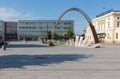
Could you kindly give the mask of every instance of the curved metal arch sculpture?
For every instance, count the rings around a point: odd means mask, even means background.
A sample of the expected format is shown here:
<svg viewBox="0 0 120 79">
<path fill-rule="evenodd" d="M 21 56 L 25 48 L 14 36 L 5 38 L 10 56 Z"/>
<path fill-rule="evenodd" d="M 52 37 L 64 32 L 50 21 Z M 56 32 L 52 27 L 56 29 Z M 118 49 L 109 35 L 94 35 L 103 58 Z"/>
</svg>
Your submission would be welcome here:
<svg viewBox="0 0 120 79">
<path fill-rule="evenodd" d="M 94 39 L 95 43 L 99 43 L 99 42 L 96 31 L 95 30 L 94 26 L 91 21 L 89 17 L 82 9 L 78 8 L 71 8 L 67 10 L 63 13 L 62 14 L 58 19 L 56 22 L 54 29 L 53 27 L 53 31 L 54 33 L 55 29 L 57 26 L 62 17 L 67 13 L 71 11 L 78 11 L 79 12 L 84 16 L 88 23 L 92 31 L 92 32 Z"/>
</svg>

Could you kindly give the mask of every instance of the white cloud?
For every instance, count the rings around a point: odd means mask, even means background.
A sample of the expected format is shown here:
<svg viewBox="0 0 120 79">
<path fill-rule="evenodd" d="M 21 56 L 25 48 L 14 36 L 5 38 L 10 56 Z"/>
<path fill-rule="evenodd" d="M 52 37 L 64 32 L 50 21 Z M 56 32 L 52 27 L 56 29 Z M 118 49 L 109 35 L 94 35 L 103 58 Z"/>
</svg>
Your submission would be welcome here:
<svg viewBox="0 0 120 79">
<path fill-rule="evenodd" d="M 35 19 L 37 18 L 30 13 L 22 13 L 12 8 L 0 8 L 0 19 L 2 20 L 9 21 L 13 21 L 21 19 Z"/>
<path fill-rule="evenodd" d="M 17 17 L 20 16 L 20 13 L 15 10 L 11 8 L 6 9 L 8 8 L 0 8 L 0 19 L 5 20 L 9 20 Z"/>
</svg>

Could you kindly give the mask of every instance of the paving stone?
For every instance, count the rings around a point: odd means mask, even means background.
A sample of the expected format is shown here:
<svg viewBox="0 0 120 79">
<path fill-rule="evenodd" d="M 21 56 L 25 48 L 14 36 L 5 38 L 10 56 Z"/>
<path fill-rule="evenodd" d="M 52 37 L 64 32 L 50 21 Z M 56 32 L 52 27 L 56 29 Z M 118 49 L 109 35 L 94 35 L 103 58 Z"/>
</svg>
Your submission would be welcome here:
<svg viewBox="0 0 120 79">
<path fill-rule="evenodd" d="M 59 46 L 49 47 L 39 42 L 27 42 L 27 44 L 24 42 L 10 42 L 10 44 L 8 47 L 6 51 L 0 50 L 0 79 L 119 79 L 120 77 L 120 52 L 119 54 L 120 49 L 120 45 L 109 45 L 103 44 L 102 43 L 101 48 L 81 48 L 73 46 Z"/>
</svg>

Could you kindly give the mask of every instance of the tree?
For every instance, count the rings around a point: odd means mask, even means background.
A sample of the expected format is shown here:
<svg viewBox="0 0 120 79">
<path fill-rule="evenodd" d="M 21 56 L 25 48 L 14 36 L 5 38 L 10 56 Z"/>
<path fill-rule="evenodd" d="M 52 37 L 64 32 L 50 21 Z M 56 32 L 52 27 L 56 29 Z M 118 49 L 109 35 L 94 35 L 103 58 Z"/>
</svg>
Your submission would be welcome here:
<svg viewBox="0 0 120 79">
<path fill-rule="evenodd" d="M 52 38 L 56 40 L 57 38 L 58 40 L 58 36 L 56 32 L 55 31 L 52 35 Z"/>
<path fill-rule="evenodd" d="M 69 38 L 73 38 L 74 34 L 72 30 L 68 30 L 65 35 L 65 37 L 69 39 Z"/>
</svg>

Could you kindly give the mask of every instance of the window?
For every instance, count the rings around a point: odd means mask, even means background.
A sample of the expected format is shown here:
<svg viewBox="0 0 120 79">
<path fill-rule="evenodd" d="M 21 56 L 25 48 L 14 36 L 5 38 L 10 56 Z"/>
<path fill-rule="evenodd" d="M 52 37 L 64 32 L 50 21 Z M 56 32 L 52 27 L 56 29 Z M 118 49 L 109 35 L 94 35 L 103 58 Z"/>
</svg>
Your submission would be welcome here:
<svg viewBox="0 0 120 79">
<path fill-rule="evenodd" d="M 31 27 L 28 28 L 31 29 Z"/>
<path fill-rule="evenodd" d="M 91 37 L 90 35 L 90 39 L 91 41 Z"/>
<path fill-rule="evenodd" d="M 116 39 L 118 39 L 118 33 L 116 33 Z"/>
<path fill-rule="evenodd" d="M 71 29 L 71 27 L 66 27 L 69 29 Z"/>
<path fill-rule="evenodd" d="M 35 29 L 35 27 L 31 27 L 34 29 Z"/>
<path fill-rule="evenodd" d="M 108 28 L 110 28 L 110 23 L 108 21 Z"/>
<path fill-rule="evenodd" d="M 54 26 L 56 23 L 57 22 L 53 22 Z"/>
<path fill-rule="evenodd" d="M 60 27 L 57 27 L 57 29 L 60 29 Z"/>
<path fill-rule="evenodd" d="M 105 23 L 103 26 L 105 30 Z"/>
<path fill-rule="evenodd" d="M 117 27 L 120 27 L 120 22 L 117 22 Z"/>
<path fill-rule="evenodd" d="M 71 25 L 70 21 L 68 24 L 69 25 Z"/>
<path fill-rule="evenodd" d="M 39 29 L 42 29 L 42 27 L 39 27 Z"/>
<path fill-rule="evenodd" d="M 117 17 L 117 19 L 120 19 L 120 17 Z"/>
<path fill-rule="evenodd" d="M 107 38 L 109 39 L 109 34 L 107 34 Z"/>
<path fill-rule="evenodd" d="M 67 27 L 64 27 L 64 29 L 67 29 Z"/>
<path fill-rule="evenodd" d="M 37 23 L 41 25 L 42 25 L 42 22 Z"/>
<path fill-rule="evenodd" d="M 67 25 L 66 21 L 64 24 L 65 25 Z"/>
<path fill-rule="evenodd" d="M 26 24 L 29 24 L 27 21 Z"/>
<path fill-rule="evenodd" d="M 60 25 L 60 22 L 57 24 Z"/>
<path fill-rule="evenodd" d="M 25 29 L 25 27 L 21 27 L 24 29 Z"/>
<path fill-rule="evenodd" d="M 28 29 L 28 27 L 25 28 Z"/>
</svg>

